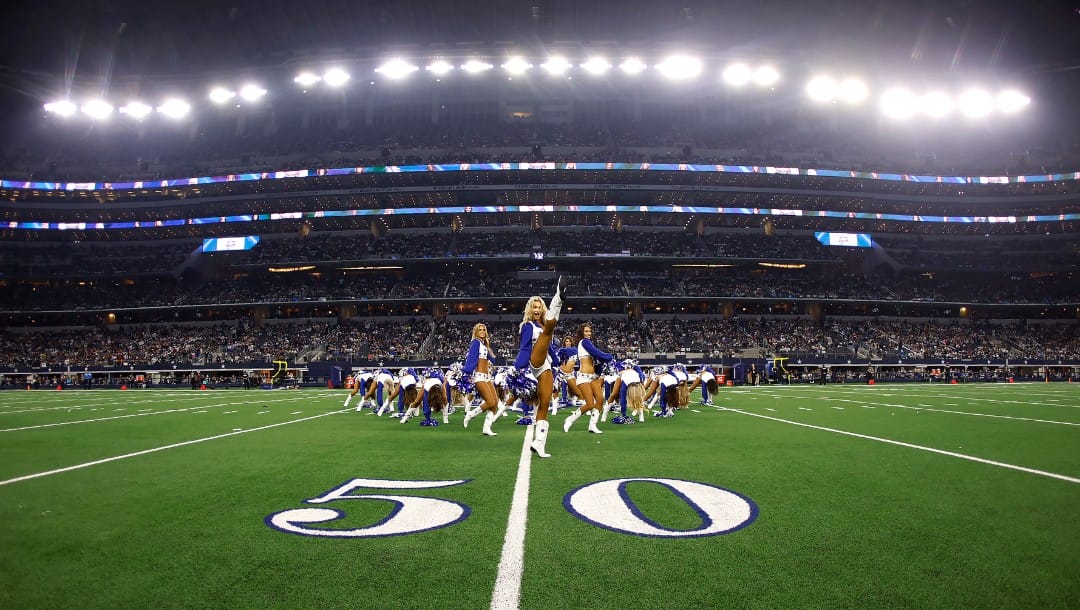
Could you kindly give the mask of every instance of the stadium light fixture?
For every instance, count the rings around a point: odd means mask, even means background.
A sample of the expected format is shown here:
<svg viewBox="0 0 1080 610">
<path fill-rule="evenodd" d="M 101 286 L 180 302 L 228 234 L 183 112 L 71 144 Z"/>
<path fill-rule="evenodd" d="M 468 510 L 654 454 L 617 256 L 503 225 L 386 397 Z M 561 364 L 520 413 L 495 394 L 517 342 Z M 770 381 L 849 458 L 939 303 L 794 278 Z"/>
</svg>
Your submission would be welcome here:
<svg viewBox="0 0 1080 610">
<path fill-rule="evenodd" d="M 59 100 L 44 104 L 44 108 L 47 112 L 59 115 L 65 117 L 69 117 L 75 114 L 78 109 L 75 103 L 68 100 Z"/>
<path fill-rule="evenodd" d="M 191 106 L 186 102 L 177 98 L 169 98 L 162 103 L 157 109 L 157 111 L 172 119 L 179 119 L 184 117 L 190 112 Z"/>
<path fill-rule="evenodd" d="M 826 75 L 820 75 L 812 78 L 806 85 L 806 92 L 811 99 L 818 102 L 830 102 L 836 99 L 838 87 L 834 79 Z"/>
<path fill-rule="evenodd" d="M 595 56 L 590 58 L 579 66 L 591 75 L 602 75 L 613 67 L 602 57 Z"/>
<path fill-rule="evenodd" d="M 103 120 L 108 118 L 112 114 L 114 107 L 106 101 L 99 99 L 95 99 L 86 102 L 81 106 L 81 111 L 92 119 L 99 120 Z"/>
<path fill-rule="evenodd" d="M 431 72 L 437 76 L 441 76 L 455 69 L 454 66 L 450 63 L 444 60 L 436 60 L 426 66 L 424 70 Z"/>
<path fill-rule="evenodd" d="M 693 78 L 699 75 L 702 70 L 702 64 L 701 60 L 693 57 L 681 55 L 674 55 L 666 58 L 656 65 L 656 69 L 660 71 L 666 77 L 677 80 L 685 80 Z"/>
<path fill-rule="evenodd" d="M 954 105 L 953 101 L 949 95 L 939 91 L 933 91 L 924 95 L 921 100 L 921 106 L 924 113 L 931 118 L 942 118 L 950 114 Z"/>
<path fill-rule="evenodd" d="M 418 67 L 402 59 L 396 58 L 386 62 L 374 71 L 394 80 L 399 80 L 404 78 L 413 72 L 418 70 Z"/>
<path fill-rule="evenodd" d="M 494 68 L 493 64 L 481 60 L 473 59 L 462 64 L 460 68 L 467 73 L 474 74 L 485 72 Z"/>
<path fill-rule="evenodd" d="M 856 78 L 846 78 L 840 83 L 839 90 L 839 99 L 844 102 L 852 105 L 862 103 L 869 96 L 869 89 L 865 82 Z"/>
<path fill-rule="evenodd" d="M 722 73 L 723 79 L 729 84 L 738 87 L 744 86 L 752 80 L 753 72 L 746 64 L 741 63 L 737 63 L 728 66 Z"/>
<path fill-rule="evenodd" d="M 350 80 L 351 76 L 347 72 L 340 68 L 332 68 L 323 73 L 322 80 L 329 86 L 335 88 L 340 87 Z"/>
<path fill-rule="evenodd" d="M 755 84 L 764 87 L 770 87 L 776 84 L 780 80 L 780 75 L 777 69 L 772 66 L 766 65 L 757 68 L 753 74 L 753 80 Z"/>
<path fill-rule="evenodd" d="M 146 104 L 140 101 L 132 101 L 119 108 L 119 112 L 129 116 L 137 120 L 142 120 L 152 112 L 153 108 Z"/>
<path fill-rule="evenodd" d="M 624 60 L 619 67 L 624 73 L 632 76 L 639 74 L 645 70 L 647 66 L 643 61 L 635 57 L 631 57 Z"/>
<path fill-rule="evenodd" d="M 1014 113 L 1019 111 L 1030 104 L 1030 98 L 1015 90 L 1006 90 L 999 93 L 997 97 L 997 107 L 1001 112 L 1010 113 Z"/>
<path fill-rule="evenodd" d="M 239 94 L 242 99 L 249 102 L 256 102 L 264 96 L 266 95 L 267 91 L 259 86 L 254 84 L 248 84 L 241 88 Z"/>
<path fill-rule="evenodd" d="M 533 67 L 525 58 L 518 56 L 514 56 L 507 59 L 507 60 L 502 66 L 506 71 L 512 75 L 519 75 L 524 73 Z"/>
<path fill-rule="evenodd" d="M 989 93 L 981 89 L 970 89 L 963 92 L 958 99 L 958 106 L 961 113 L 968 118 L 981 118 L 989 115 L 994 110 L 994 99 Z"/>
<path fill-rule="evenodd" d="M 234 98 L 237 94 L 233 91 L 220 87 L 216 87 L 210 91 L 208 95 L 209 99 L 216 104 L 223 104 Z"/>
<path fill-rule="evenodd" d="M 566 73 L 573 65 L 565 58 L 560 56 L 551 56 L 546 62 L 540 65 L 550 74 L 556 76 L 560 76 Z"/>
<path fill-rule="evenodd" d="M 313 86 L 322 80 L 321 77 L 311 72 L 305 72 L 299 73 L 293 80 L 302 87 L 306 89 Z"/>
<path fill-rule="evenodd" d="M 897 88 L 886 91 L 882 96 L 881 101 L 881 110 L 887 117 L 895 119 L 903 119 L 912 116 L 916 110 L 918 105 L 918 101 L 914 94 L 906 89 Z"/>
</svg>

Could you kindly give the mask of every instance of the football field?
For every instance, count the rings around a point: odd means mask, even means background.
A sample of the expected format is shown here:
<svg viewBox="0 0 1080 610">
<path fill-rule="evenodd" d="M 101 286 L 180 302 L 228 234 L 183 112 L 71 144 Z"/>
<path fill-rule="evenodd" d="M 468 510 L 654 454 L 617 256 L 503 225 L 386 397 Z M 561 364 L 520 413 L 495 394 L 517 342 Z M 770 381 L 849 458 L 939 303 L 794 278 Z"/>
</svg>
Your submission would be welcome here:
<svg viewBox="0 0 1080 610">
<path fill-rule="evenodd" d="M 900 384 L 725 388 L 706 406 L 695 392 L 688 409 L 633 425 L 600 424 L 604 434 L 587 433 L 585 417 L 564 434 L 565 409 L 552 417 L 547 460 L 528 454 L 530 429 L 505 416 L 495 423 L 496 438 L 481 435 L 481 417 L 464 429 L 460 410 L 448 424 L 430 428 L 342 408 L 345 391 L 181 390 L 5 391 L 0 399 L 0 608 L 965 608 L 1080 608 L 1080 384 Z"/>
</svg>

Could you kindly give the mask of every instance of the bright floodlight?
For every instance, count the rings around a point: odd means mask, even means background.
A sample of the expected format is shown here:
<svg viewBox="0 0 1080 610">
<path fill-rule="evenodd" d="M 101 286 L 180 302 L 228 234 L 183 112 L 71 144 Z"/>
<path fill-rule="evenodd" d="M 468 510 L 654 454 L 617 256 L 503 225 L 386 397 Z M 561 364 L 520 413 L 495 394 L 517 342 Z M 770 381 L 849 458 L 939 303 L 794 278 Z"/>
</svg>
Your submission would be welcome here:
<svg viewBox="0 0 1080 610">
<path fill-rule="evenodd" d="M 750 68 L 747 65 L 740 63 L 729 65 L 722 74 L 724 80 L 728 83 L 734 86 L 742 86 L 748 83 L 751 79 L 753 74 Z"/>
<path fill-rule="evenodd" d="M 72 102 L 67 100 L 61 100 L 44 104 L 44 109 L 48 112 L 66 117 L 71 116 L 78 110 L 77 106 Z"/>
<path fill-rule="evenodd" d="M 1031 102 L 1030 98 L 1015 90 L 1004 90 L 997 97 L 997 106 L 1000 111 L 1008 113 L 1019 112 Z"/>
<path fill-rule="evenodd" d="M 533 67 L 531 63 L 519 56 L 515 56 L 509 58 L 502 66 L 506 71 L 513 75 L 519 75 L 524 73 Z"/>
<path fill-rule="evenodd" d="M 443 75 L 453 70 L 455 66 L 444 60 L 436 60 L 425 67 L 425 70 L 429 71 L 438 76 Z"/>
<path fill-rule="evenodd" d="M 901 119 L 909 117 L 916 111 L 918 105 L 918 101 L 914 95 L 909 91 L 905 89 L 892 89 L 884 93 L 881 99 L 881 109 L 884 114 L 890 118 Z"/>
<path fill-rule="evenodd" d="M 148 105 L 140 101 L 131 101 L 126 105 L 119 108 L 119 113 L 128 115 L 137 120 L 141 120 L 151 113 L 153 109 Z"/>
<path fill-rule="evenodd" d="M 218 87 L 211 90 L 208 96 L 210 100 L 217 104 L 224 104 L 236 96 L 235 92 L 221 87 Z"/>
<path fill-rule="evenodd" d="M 595 75 L 600 75 L 608 71 L 613 66 L 601 57 L 592 57 L 579 66 L 589 73 Z"/>
<path fill-rule="evenodd" d="M 619 67 L 625 73 L 629 75 L 636 75 L 644 71 L 647 67 L 645 63 L 639 59 L 631 56 L 622 62 Z"/>
<path fill-rule="evenodd" d="M 350 80 L 351 76 L 341 68 L 331 68 L 324 73 L 322 79 L 329 87 L 340 87 Z"/>
<path fill-rule="evenodd" d="M 686 56 L 670 56 L 655 66 L 664 75 L 669 78 L 681 80 L 688 79 L 698 76 L 702 70 L 702 62 L 697 58 Z"/>
<path fill-rule="evenodd" d="M 404 60 L 400 59 L 392 59 L 375 70 L 378 73 L 382 74 L 388 78 L 393 79 L 400 79 L 404 78 L 413 72 L 419 69 L 417 66 L 410 64 Z"/>
<path fill-rule="evenodd" d="M 813 78 L 809 81 L 806 87 L 807 94 L 814 100 L 820 102 L 828 102 L 834 100 L 837 94 L 837 84 L 830 76 L 821 75 Z"/>
<path fill-rule="evenodd" d="M 994 100 L 989 93 L 984 90 L 978 89 L 972 89 L 966 91 L 961 94 L 958 100 L 958 105 L 962 114 L 970 118 L 981 118 L 990 114 L 994 108 Z"/>
<path fill-rule="evenodd" d="M 170 118 L 177 119 L 181 118 L 187 115 L 191 109 L 190 105 L 182 100 L 175 98 L 170 98 L 161 104 L 156 110 Z"/>
<path fill-rule="evenodd" d="M 108 118 L 113 112 L 113 106 L 103 100 L 96 99 L 86 102 L 81 108 L 82 112 L 93 119 L 100 120 Z"/>
<path fill-rule="evenodd" d="M 557 76 L 563 74 L 572 67 L 571 63 L 563 57 L 559 56 L 554 56 L 549 58 L 545 63 L 541 64 L 541 67 L 551 74 Z"/>
<path fill-rule="evenodd" d="M 939 91 L 935 91 L 927 94 L 923 97 L 921 102 L 923 111 L 926 115 L 935 118 L 940 118 L 948 115 L 953 110 L 953 100 L 946 94 Z"/>
<path fill-rule="evenodd" d="M 460 68 L 464 71 L 471 74 L 475 74 L 487 71 L 494 68 L 493 64 L 482 60 L 472 59 L 461 65 Z"/>
<path fill-rule="evenodd" d="M 264 89 L 255 84 L 248 84 L 241 88 L 239 95 L 243 100 L 250 102 L 255 102 L 264 96 L 268 92 Z"/>
<path fill-rule="evenodd" d="M 753 77 L 754 83 L 760 86 L 767 87 L 774 85 L 780 78 L 779 72 L 773 66 L 761 66 L 754 71 Z"/>
<path fill-rule="evenodd" d="M 863 102 L 867 97 L 869 92 L 866 84 L 861 80 L 854 78 L 846 78 L 841 83 L 839 89 L 839 98 L 844 102 L 850 104 L 858 104 Z"/>
<path fill-rule="evenodd" d="M 311 72 L 304 72 L 294 77 L 294 82 L 305 88 L 311 87 L 322 80 L 322 78 Z"/>
</svg>

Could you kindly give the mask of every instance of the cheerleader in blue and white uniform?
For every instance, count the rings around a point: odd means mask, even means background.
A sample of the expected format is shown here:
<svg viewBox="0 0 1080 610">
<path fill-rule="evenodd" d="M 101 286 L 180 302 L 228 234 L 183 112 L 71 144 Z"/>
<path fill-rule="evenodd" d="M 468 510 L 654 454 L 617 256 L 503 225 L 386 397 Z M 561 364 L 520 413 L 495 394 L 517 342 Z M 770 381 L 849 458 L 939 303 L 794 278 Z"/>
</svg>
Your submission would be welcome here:
<svg viewBox="0 0 1080 610">
<path fill-rule="evenodd" d="M 552 363 L 557 361 L 558 357 L 551 345 L 554 330 L 557 324 L 563 303 L 562 294 L 564 289 L 561 277 L 549 307 L 540 296 L 532 296 L 526 304 L 520 329 L 520 343 L 519 352 L 514 362 L 514 368 L 521 370 L 527 369 L 537 381 L 536 389 L 537 405 L 536 419 L 533 429 L 533 438 L 529 448 L 541 458 L 551 457 L 546 451 L 549 424 L 547 420 L 553 385 Z"/>
<path fill-rule="evenodd" d="M 354 383 L 352 392 L 348 395 L 344 403 L 344 407 L 347 408 L 352 398 L 359 393 L 361 396 L 360 402 L 356 407 L 355 411 L 360 412 L 367 401 L 367 392 L 369 385 L 374 377 L 375 371 L 364 369 L 354 376 Z"/>
<path fill-rule="evenodd" d="M 388 397 L 395 390 L 395 376 L 387 369 L 380 369 L 373 372 L 373 376 L 369 384 L 364 400 L 372 400 L 373 410 L 375 404 L 380 406 L 376 414 L 380 416 L 384 413 L 389 401 L 384 397 Z"/>
<path fill-rule="evenodd" d="M 401 418 L 401 423 L 406 423 L 412 415 L 419 415 L 419 408 L 415 409 L 415 413 L 411 406 L 407 411 L 405 405 L 412 405 L 419 393 L 419 375 L 413 368 L 403 368 L 399 370 L 397 378 L 397 386 L 386 402 L 383 406 L 387 407 L 396 397 L 397 401 L 397 417 Z"/>
<path fill-rule="evenodd" d="M 654 415 L 658 417 L 671 417 L 675 414 L 673 409 L 678 399 L 678 380 L 665 366 L 657 366 L 652 369 L 652 375 L 654 379 L 653 394 L 653 398 L 649 408 L 658 400 L 660 404 L 660 412 Z"/>
<path fill-rule="evenodd" d="M 561 389 L 562 406 L 569 407 L 575 405 L 580 395 L 575 378 L 577 365 L 577 349 L 570 337 L 565 337 L 562 348 L 557 351 L 559 362 L 559 385 Z M 553 408 L 551 414 L 555 414 L 557 410 Z"/>
<path fill-rule="evenodd" d="M 417 395 L 410 405 L 410 411 L 413 412 L 422 405 L 424 420 L 419 425 L 429 427 L 437 426 L 438 422 L 431 416 L 433 412 L 444 412 L 448 404 L 448 390 L 446 378 L 438 367 L 430 367 L 421 373 L 418 385 Z"/>
<path fill-rule="evenodd" d="M 688 389 L 689 375 L 685 365 L 681 363 L 676 363 L 671 368 L 671 374 L 674 375 L 678 382 L 677 386 L 677 396 L 675 404 L 673 406 L 677 409 L 684 409 L 688 407 L 689 403 L 689 393 Z"/>
<path fill-rule="evenodd" d="M 622 362 L 617 378 L 608 398 L 608 403 L 613 403 L 617 395 L 620 405 L 620 415 L 613 418 L 612 422 L 618 424 L 632 424 L 636 416 L 641 422 L 645 422 L 644 390 L 646 375 L 634 360 L 628 359 Z M 627 416 L 628 406 L 631 416 Z"/>
<path fill-rule="evenodd" d="M 493 423 L 502 413 L 505 408 L 505 403 L 500 400 L 493 381 L 491 360 L 494 356 L 490 345 L 487 327 L 482 323 L 478 323 L 473 328 L 472 337 L 463 368 L 463 373 L 470 378 L 477 394 L 483 402 L 478 409 L 466 411 L 463 424 L 467 427 L 472 418 L 482 411 L 486 412 L 482 433 L 488 436 L 498 435 L 491 428 Z"/>
<path fill-rule="evenodd" d="M 573 423 L 583 414 L 589 413 L 589 422 L 588 431 L 594 433 L 603 433 L 596 427 L 601 415 L 601 408 L 604 401 L 603 384 L 598 372 L 602 370 L 604 365 L 612 360 L 613 356 L 597 348 L 592 341 L 593 332 L 590 324 L 584 323 L 578 328 L 577 339 L 578 373 L 576 379 L 579 390 L 586 404 L 573 411 L 563 422 L 564 431 L 568 432 Z"/>
<path fill-rule="evenodd" d="M 718 386 L 716 374 L 712 367 L 706 364 L 699 369 L 697 377 L 688 388 L 688 392 L 691 392 L 700 385 L 702 404 L 712 406 L 711 396 L 717 392 Z"/>
</svg>

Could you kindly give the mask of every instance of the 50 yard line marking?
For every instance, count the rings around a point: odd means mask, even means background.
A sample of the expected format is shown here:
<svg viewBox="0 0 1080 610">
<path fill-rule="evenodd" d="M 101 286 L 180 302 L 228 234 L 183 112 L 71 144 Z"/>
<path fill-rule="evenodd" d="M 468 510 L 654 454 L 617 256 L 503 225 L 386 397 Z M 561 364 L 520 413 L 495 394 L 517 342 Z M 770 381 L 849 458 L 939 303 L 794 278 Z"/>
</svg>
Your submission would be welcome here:
<svg viewBox="0 0 1080 610">
<path fill-rule="evenodd" d="M 495 610 L 516 610 L 519 606 L 521 582 L 524 564 L 524 546 L 527 517 L 529 489 L 532 457 L 530 447 L 533 437 L 534 426 L 529 426 L 526 430 L 522 447 L 503 547 L 499 564 L 490 609 Z"/>
<path fill-rule="evenodd" d="M 1080 483 L 1080 479 L 1064 475 L 977 457 L 899 441 L 810 424 L 724 407 L 714 407 L 717 409 L 812 429 L 830 432 L 915 449 L 1009 469 L 1061 480 L 1072 483 Z"/>
<path fill-rule="evenodd" d="M 258 431 L 311 420 L 353 410 L 349 408 L 284 422 L 277 423 L 241 431 L 236 431 L 182 442 L 93 461 L 43 472 L 37 473 L 0 481 L 1 486 L 75 470 L 165 450 Z"/>
</svg>

